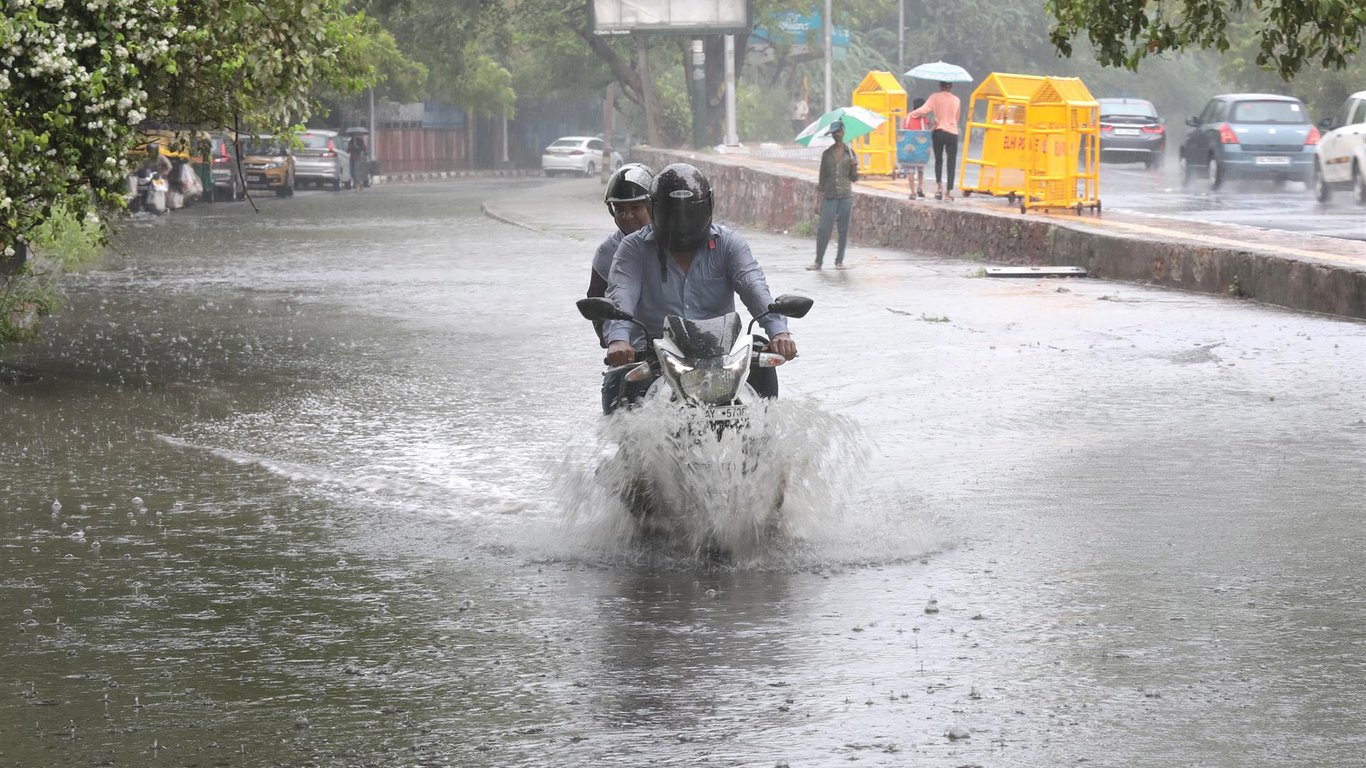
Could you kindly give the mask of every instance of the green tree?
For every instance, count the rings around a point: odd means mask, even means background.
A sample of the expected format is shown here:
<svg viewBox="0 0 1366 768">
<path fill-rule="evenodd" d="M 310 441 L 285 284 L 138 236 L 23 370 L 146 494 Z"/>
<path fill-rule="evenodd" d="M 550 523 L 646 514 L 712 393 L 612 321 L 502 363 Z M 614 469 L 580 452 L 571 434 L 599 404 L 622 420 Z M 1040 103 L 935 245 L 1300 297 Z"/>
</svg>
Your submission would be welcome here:
<svg viewBox="0 0 1366 768">
<path fill-rule="evenodd" d="M 340 0 L 273 0 L 268 5 L 249 0 L 108 0 L 76 3 L 65 0 L 0 0 L 0 273 L 5 279 L 0 296 L 0 314 L 7 314 L 17 296 L 29 296 L 31 267 L 21 257 L 37 232 L 58 217 L 76 224 L 74 231 L 99 234 L 102 214 L 122 206 L 132 128 L 151 116 L 197 124 L 229 126 L 239 123 L 280 128 L 307 117 L 313 106 L 312 91 L 316 83 L 331 82 L 343 88 L 360 88 L 374 75 L 363 63 L 344 53 L 366 35 L 365 18 L 345 11 Z"/>
<path fill-rule="evenodd" d="M 1227 52 L 1238 41 L 1234 28 L 1242 18 L 1249 18 L 1252 62 L 1289 80 L 1310 66 L 1341 70 L 1358 51 L 1366 17 L 1366 6 L 1337 0 L 1182 0 L 1170 4 L 1145 0 L 1048 0 L 1047 8 L 1056 21 L 1049 37 L 1063 55 L 1071 55 L 1075 38 L 1085 35 L 1103 65 L 1134 69 L 1144 57 L 1193 48 Z"/>
<path fill-rule="evenodd" d="M 499 59 L 499 52 L 507 48 L 510 12 L 500 0 L 464 0 L 456 4 L 445 0 L 373 0 L 366 8 L 391 34 L 405 56 L 423 65 L 427 71 L 425 95 L 479 115 L 515 115 L 516 93 L 512 86 L 512 75 Z"/>
</svg>

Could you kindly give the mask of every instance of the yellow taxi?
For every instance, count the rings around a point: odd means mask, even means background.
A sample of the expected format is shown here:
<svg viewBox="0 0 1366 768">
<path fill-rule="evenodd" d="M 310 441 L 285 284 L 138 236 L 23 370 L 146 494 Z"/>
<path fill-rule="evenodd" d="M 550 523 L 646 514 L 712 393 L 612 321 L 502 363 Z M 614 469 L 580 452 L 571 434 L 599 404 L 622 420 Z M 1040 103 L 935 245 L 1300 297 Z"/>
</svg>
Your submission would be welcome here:
<svg viewBox="0 0 1366 768">
<path fill-rule="evenodd" d="M 256 134 L 240 138 L 240 156 L 248 190 L 259 190 L 274 191 L 277 196 L 288 197 L 293 195 L 295 187 L 295 163 L 293 154 L 287 142 L 269 134 Z"/>
</svg>

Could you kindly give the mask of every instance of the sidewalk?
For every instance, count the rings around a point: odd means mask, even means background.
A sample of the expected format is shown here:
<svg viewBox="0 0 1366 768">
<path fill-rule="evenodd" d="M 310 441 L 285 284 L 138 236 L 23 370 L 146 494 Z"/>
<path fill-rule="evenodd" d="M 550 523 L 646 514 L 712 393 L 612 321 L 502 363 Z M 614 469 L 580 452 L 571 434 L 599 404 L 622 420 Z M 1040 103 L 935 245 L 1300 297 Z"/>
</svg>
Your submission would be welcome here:
<svg viewBox="0 0 1366 768">
<path fill-rule="evenodd" d="M 996 197 L 956 198 L 952 203 L 906 199 L 904 180 L 875 177 L 855 184 L 856 207 L 850 233 L 850 243 L 894 248 L 901 247 L 952 257 L 1006 264 L 1082 267 L 1092 276 L 1254 300 L 1293 309 L 1366 319 L 1366 243 L 1321 236 L 1117 213 L 1030 212 L 1025 215 Z M 728 219 L 775 231 L 786 231 L 813 218 L 819 155 L 807 150 L 776 154 L 773 149 L 720 153 L 636 147 L 631 157 L 657 169 L 673 162 L 690 162 L 705 171 L 718 191 L 718 210 Z"/>
</svg>

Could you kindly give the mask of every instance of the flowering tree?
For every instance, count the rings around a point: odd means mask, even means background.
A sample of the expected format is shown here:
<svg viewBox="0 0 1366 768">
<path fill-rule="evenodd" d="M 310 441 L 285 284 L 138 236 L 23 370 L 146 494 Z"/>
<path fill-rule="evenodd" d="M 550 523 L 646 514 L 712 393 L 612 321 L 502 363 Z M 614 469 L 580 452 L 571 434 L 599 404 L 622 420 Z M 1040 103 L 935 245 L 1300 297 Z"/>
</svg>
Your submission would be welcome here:
<svg viewBox="0 0 1366 768">
<path fill-rule="evenodd" d="M 84 232 L 102 233 L 102 212 L 122 207 L 128 169 L 126 157 L 136 126 L 148 117 L 189 124 L 277 131 L 306 120 L 313 106 L 312 94 L 324 87 L 353 93 L 372 83 L 386 63 L 378 58 L 399 56 L 390 36 L 373 21 L 345 11 L 342 0 L 25 0 L 0 0 L 0 341 L 26 336 L 7 332 L 11 314 L 40 315 L 46 307 L 23 279 L 33 268 L 25 262 L 25 243 L 46 231 L 57 216 Z"/>
<path fill-rule="evenodd" d="M 17 244 L 58 207 L 81 218 L 97 217 L 101 202 L 119 206 L 127 173 L 124 159 L 134 127 L 148 117 L 202 125 L 250 125 L 258 129 L 278 129 L 308 118 L 313 88 L 324 83 L 356 91 L 369 83 L 376 64 L 345 53 L 358 47 L 358 37 L 377 31 L 362 16 L 345 13 L 342 0 L 192 0 L 0 0 L 0 250 L 12 259 Z"/>
<path fill-rule="evenodd" d="M 111 197 L 124 183 L 123 151 L 133 125 L 145 119 L 148 95 L 145 86 L 147 74 L 163 71 L 171 59 L 171 41 L 164 35 L 149 34 L 149 30 L 165 29 L 176 12 L 174 0 L 94 0 L 65 7 L 63 0 L 0 0 L 0 249 L 12 264 L 17 243 L 60 207 L 81 218 L 94 217 L 96 201 Z"/>
</svg>

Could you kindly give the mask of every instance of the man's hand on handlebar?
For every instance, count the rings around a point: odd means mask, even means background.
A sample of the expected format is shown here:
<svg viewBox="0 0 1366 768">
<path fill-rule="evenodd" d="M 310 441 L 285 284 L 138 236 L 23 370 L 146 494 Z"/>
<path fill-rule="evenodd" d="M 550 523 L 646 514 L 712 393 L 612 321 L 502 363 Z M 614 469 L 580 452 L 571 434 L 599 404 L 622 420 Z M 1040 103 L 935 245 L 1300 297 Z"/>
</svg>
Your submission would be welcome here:
<svg viewBox="0 0 1366 768">
<path fill-rule="evenodd" d="M 628 364 L 634 361 L 636 357 L 636 351 L 628 341 L 616 340 L 610 343 L 607 349 L 606 361 L 609 366 L 619 366 Z"/>
<path fill-rule="evenodd" d="M 768 344 L 764 347 L 764 351 L 774 352 L 782 355 L 785 359 L 790 360 L 797 356 L 797 348 L 789 333 L 784 332 L 776 334 Z M 610 358 L 610 347 L 609 349 L 609 360 Z"/>
</svg>

